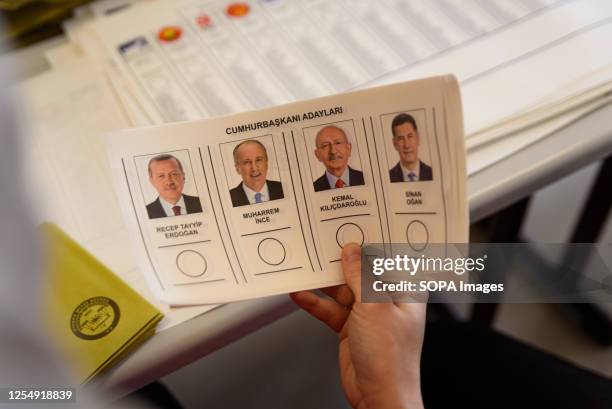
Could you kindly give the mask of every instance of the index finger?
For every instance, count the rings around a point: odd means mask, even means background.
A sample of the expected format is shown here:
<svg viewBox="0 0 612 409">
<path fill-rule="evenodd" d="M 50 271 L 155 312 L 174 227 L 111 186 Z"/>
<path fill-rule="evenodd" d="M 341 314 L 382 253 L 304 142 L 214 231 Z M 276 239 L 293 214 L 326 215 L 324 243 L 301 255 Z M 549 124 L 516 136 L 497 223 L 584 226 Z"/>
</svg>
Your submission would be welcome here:
<svg viewBox="0 0 612 409">
<path fill-rule="evenodd" d="M 335 301 L 344 306 L 351 306 L 354 302 L 354 296 L 350 288 L 346 285 L 339 285 L 337 286 L 322 288 L 320 290 L 327 295 L 335 300 Z"/>
</svg>

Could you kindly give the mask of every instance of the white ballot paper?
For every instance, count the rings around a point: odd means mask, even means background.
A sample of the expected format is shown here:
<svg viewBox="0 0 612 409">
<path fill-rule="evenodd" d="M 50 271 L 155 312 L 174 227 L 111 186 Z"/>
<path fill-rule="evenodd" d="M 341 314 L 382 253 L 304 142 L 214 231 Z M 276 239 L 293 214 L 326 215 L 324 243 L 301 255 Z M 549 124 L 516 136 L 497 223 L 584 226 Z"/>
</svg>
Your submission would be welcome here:
<svg viewBox="0 0 612 409">
<path fill-rule="evenodd" d="M 466 199 L 466 165 L 461 103 L 457 82 L 452 76 L 441 76 L 211 119 L 113 132 L 108 137 L 110 160 L 122 207 L 136 247 L 140 266 L 155 294 L 163 301 L 173 305 L 218 303 L 333 285 L 343 283 L 340 259 L 342 245 L 349 243 L 407 243 L 417 257 L 432 243 L 466 243 L 468 239 L 468 211 Z"/>
</svg>

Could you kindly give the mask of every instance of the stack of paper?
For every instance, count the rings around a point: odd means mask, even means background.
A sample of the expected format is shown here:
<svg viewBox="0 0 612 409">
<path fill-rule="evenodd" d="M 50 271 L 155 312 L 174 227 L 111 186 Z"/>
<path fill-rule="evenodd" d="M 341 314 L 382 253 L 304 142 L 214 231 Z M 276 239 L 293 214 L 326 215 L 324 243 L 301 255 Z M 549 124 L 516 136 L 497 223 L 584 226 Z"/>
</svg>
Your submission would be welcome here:
<svg viewBox="0 0 612 409">
<path fill-rule="evenodd" d="M 607 102 L 612 54 L 606 52 L 612 33 L 612 3 L 605 0 L 523 0 L 519 2 L 438 0 L 426 2 L 415 0 L 354 1 L 230 0 L 100 1 L 76 11 L 74 19 L 65 24 L 69 44 L 47 53 L 54 70 L 23 85 L 34 131 L 32 158 L 39 168 L 41 204 L 46 219 L 55 220 L 95 254 L 149 297 L 126 241 L 127 234 L 109 180 L 109 169 L 100 135 L 110 129 L 198 119 L 273 106 L 282 103 L 450 72 L 458 78 L 463 98 L 470 174 L 488 167 Z M 192 307 L 166 313 L 173 323 L 204 310 Z"/>
</svg>

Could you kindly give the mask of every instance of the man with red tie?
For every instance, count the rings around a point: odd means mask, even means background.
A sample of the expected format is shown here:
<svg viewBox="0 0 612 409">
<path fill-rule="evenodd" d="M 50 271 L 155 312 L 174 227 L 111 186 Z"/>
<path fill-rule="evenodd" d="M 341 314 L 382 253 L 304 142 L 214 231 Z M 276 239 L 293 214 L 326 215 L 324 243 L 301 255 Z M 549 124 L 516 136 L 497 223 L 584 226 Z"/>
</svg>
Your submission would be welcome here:
<svg viewBox="0 0 612 409">
<path fill-rule="evenodd" d="M 149 218 L 152 219 L 165 217 L 169 217 L 202 212 L 201 204 L 198 197 L 182 194 L 185 182 L 185 174 L 181 163 L 175 156 L 168 154 L 161 154 L 149 160 L 148 169 L 150 183 L 154 186 L 159 195 L 157 199 L 146 206 Z"/>
<path fill-rule="evenodd" d="M 316 148 L 314 153 L 318 160 L 325 166 L 326 172 L 313 183 L 315 192 L 333 189 L 342 188 L 352 186 L 364 185 L 364 181 L 363 172 L 348 167 L 348 161 L 351 154 L 352 146 L 344 130 L 336 125 L 330 125 L 322 128 L 318 131 L 315 141 Z"/>
</svg>

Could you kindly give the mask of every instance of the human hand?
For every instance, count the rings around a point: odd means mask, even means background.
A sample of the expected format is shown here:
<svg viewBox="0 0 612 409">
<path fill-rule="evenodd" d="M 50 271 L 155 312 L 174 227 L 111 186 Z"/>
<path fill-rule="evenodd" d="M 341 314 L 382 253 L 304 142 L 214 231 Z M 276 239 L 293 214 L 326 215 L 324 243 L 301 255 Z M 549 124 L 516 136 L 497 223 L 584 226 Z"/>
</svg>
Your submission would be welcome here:
<svg viewBox="0 0 612 409">
<path fill-rule="evenodd" d="M 347 284 L 321 290 L 333 299 L 322 298 L 312 292 L 304 291 L 291 294 L 292 299 L 303 309 L 326 324 L 339 334 L 339 361 L 342 385 L 351 407 L 359 409 L 376 408 L 423 408 L 420 386 L 420 359 L 424 333 L 426 303 L 394 303 L 389 299 L 389 303 L 361 303 L 361 248 L 352 242 L 344 247 L 342 253 L 342 266 Z"/>
</svg>

